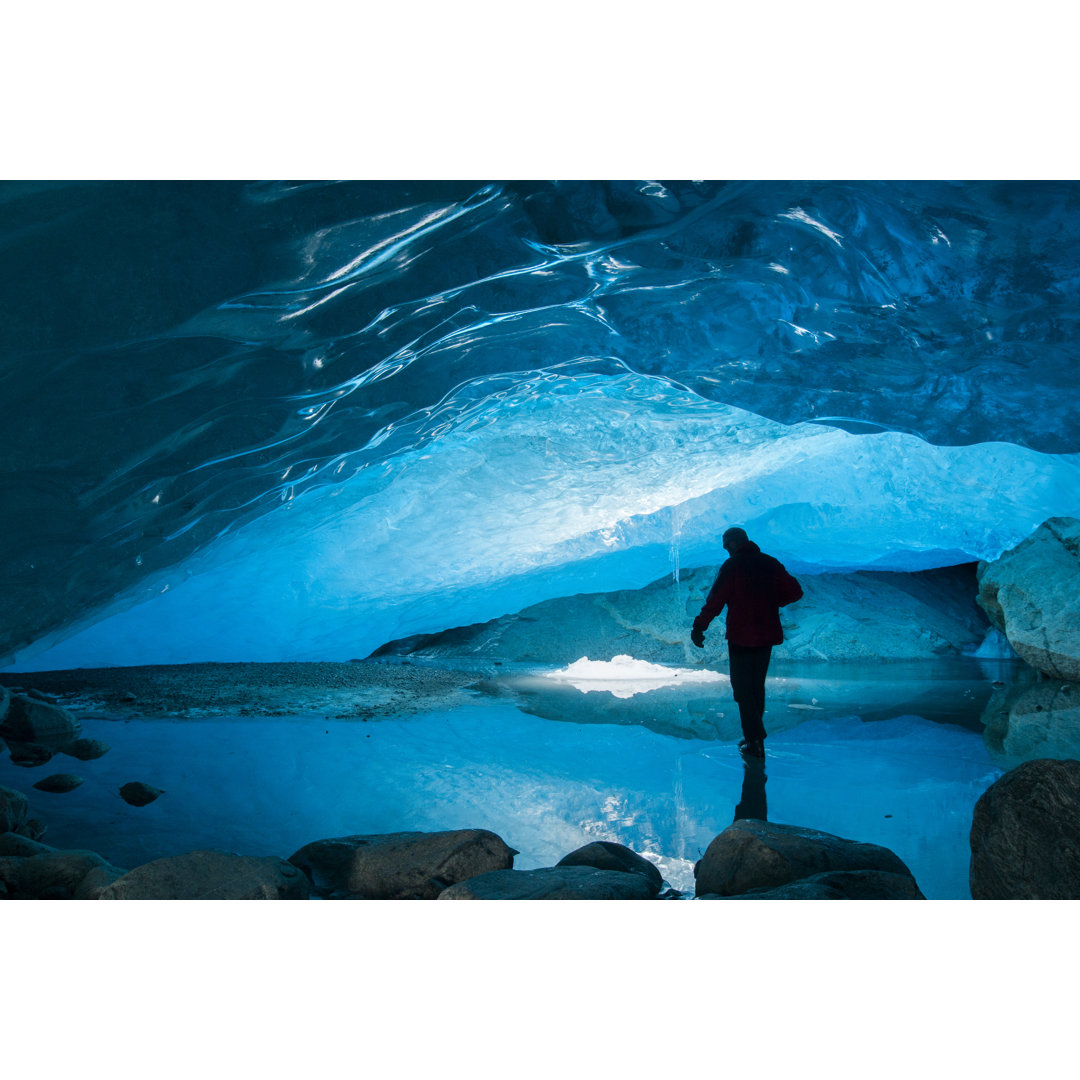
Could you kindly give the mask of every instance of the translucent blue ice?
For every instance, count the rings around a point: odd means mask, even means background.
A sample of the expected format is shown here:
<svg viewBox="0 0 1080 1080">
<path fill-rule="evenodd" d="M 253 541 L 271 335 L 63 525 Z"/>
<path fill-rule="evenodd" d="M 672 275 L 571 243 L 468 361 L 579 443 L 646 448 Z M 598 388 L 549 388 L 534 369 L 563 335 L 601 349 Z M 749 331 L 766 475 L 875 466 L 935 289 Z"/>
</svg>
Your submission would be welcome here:
<svg viewBox="0 0 1080 1080">
<path fill-rule="evenodd" d="M 0 208 L 4 312 L 0 333 L 5 529 L 0 531 L 5 601 L 0 617 L 0 660 L 98 623 L 41 664 L 360 656 L 393 635 L 484 619 L 560 593 L 641 585 L 681 564 L 716 562 L 716 536 L 734 520 L 753 528 L 771 550 L 805 568 L 923 566 L 995 555 L 1051 515 L 1076 513 L 1079 436 L 1080 186 L 1073 183 L 616 182 L 7 185 Z"/>
</svg>

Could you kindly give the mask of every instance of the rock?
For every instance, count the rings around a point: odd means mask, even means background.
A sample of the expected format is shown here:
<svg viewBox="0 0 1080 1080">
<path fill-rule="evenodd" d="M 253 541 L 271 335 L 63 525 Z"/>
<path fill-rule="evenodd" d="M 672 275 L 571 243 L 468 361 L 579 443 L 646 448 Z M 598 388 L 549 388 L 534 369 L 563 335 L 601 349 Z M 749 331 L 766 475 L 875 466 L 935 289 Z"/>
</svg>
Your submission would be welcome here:
<svg viewBox="0 0 1080 1080">
<path fill-rule="evenodd" d="M 994 624 L 1005 633 L 1011 646 L 1022 659 L 1043 673 L 1062 680 L 1080 681 L 1080 519 L 1060 517 L 1047 520 L 1032 535 L 991 563 L 980 563 L 977 574 L 979 586 L 978 601 Z"/>
<path fill-rule="evenodd" d="M 80 738 L 64 746 L 60 752 L 82 761 L 94 760 L 101 757 L 111 749 L 110 745 L 98 739 Z"/>
<path fill-rule="evenodd" d="M 0 856 L 17 856 L 21 857 L 50 852 L 55 849 L 36 840 L 14 832 L 6 832 L 0 835 Z"/>
<path fill-rule="evenodd" d="M 100 889 L 99 900 L 300 900 L 309 898 L 312 885 L 305 874 L 295 866 L 277 857 L 245 856 L 213 850 L 200 850 L 160 859 L 135 868 Z"/>
<path fill-rule="evenodd" d="M 10 707 L 11 694 L 9 690 L 6 686 L 0 685 L 0 729 L 2 729 Z"/>
<path fill-rule="evenodd" d="M 489 872 L 465 880 L 441 892 L 437 899 L 444 900 L 652 900 L 657 892 L 642 874 L 620 870 L 596 869 L 585 865 L 522 870 L 507 869 Z"/>
<path fill-rule="evenodd" d="M 58 699 L 54 696 L 46 692 L 31 688 L 26 691 L 26 696 L 51 704 L 58 704 Z"/>
<path fill-rule="evenodd" d="M 33 785 L 35 789 L 50 793 L 66 793 L 72 791 L 85 781 L 82 777 L 69 773 L 59 773 L 48 776 Z"/>
<path fill-rule="evenodd" d="M 828 871 L 877 870 L 913 877 L 908 868 L 890 849 L 839 837 L 810 829 L 751 819 L 740 819 L 713 839 L 695 869 L 696 895 L 714 893 L 724 896 L 741 894 L 753 889 L 771 889 Z"/>
<path fill-rule="evenodd" d="M 131 805 L 139 807 L 147 805 L 155 800 L 164 793 L 162 789 L 158 789 L 142 782 L 128 782 L 120 788 L 119 792 L 124 801 Z"/>
<path fill-rule="evenodd" d="M 46 763 L 54 756 L 54 750 L 38 743 L 9 740 L 8 745 L 12 763 L 18 766 L 30 768 L 37 767 Z"/>
<path fill-rule="evenodd" d="M 732 896 L 709 894 L 697 897 L 697 899 L 735 900 L 926 900 L 913 879 L 909 875 L 870 870 L 850 870 L 825 872 L 770 889 L 755 889 Z"/>
<path fill-rule="evenodd" d="M 288 860 L 305 872 L 320 895 L 353 899 L 434 899 L 450 885 L 485 872 L 512 867 L 515 852 L 497 835 L 487 830 L 468 829 L 428 833 L 416 832 L 349 836 L 312 842 L 292 855 Z"/>
<path fill-rule="evenodd" d="M 56 748 L 73 740 L 80 735 L 81 725 L 72 713 L 58 706 L 23 695 L 12 695 L 7 715 L 4 720 L 2 734 L 9 740 L 39 743 Z"/>
<path fill-rule="evenodd" d="M 1080 761 L 1040 759 L 1023 763 L 994 782 L 975 804 L 970 836 L 971 856 L 969 880 L 973 899 L 1080 899 Z"/>
<path fill-rule="evenodd" d="M 97 900 L 101 898 L 101 893 L 116 880 L 125 875 L 127 871 L 108 865 L 92 867 L 73 892 L 71 899 L 76 900 Z"/>
<path fill-rule="evenodd" d="M 88 873 L 96 868 L 108 866 L 106 862 L 98 853 L 82 850 L 55 850 L 24 857 L 13 879 L 8 881 L 11 899 L 72 899 L 74 893 Z"/>
<path fill-rule="evenodd" d="M 14 831 L 20 835 L 36 841 L 40 840 L 47 830 L 46 826 L 39 819 L 29 819 L 22 825 L 17 827 Z"/>
<path fill-rule="evenodd" d="M 565 856 L 555 866 L 585 866 L 599 869 L 635 873 L 642 875 L 649 883 L 655 895 L 659 893 L 663 885 L 662 875 L 656 866 L 627 847 L 616 843 L 604 841 L 596 841 L 584 846 Z"/>
<path fill-rule="evenodd" d="M 29 803 L 27 797 L 21 792 L 0 786 L 0 832 L 6 833 L 15 831 L 26 822 L 29 809 Z"/>
</svg>

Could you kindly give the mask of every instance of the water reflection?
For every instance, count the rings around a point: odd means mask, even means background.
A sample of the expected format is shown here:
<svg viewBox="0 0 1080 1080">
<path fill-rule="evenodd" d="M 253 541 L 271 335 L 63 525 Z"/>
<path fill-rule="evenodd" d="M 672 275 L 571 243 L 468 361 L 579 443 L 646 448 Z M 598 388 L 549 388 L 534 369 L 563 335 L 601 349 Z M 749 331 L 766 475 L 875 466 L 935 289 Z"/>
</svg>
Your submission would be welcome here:
<svg viewBox="0 0 1080 1080">
<path fill-rule="evenodd" d="M 765 759 L 744 755 L 743 760 L 743 779 L 740 800 L 735 809 L 734 820 L 748 819 L 767 820 L 767 804 L 765 787 L 767 779 L 765 763 Z"/>
<path fill-rule="evenodd" d="M 1044 679 L 1035 681 L 1031 678 L 1009 684 L 995 684 L 994 691 L 983 713 L 984 739 L 991 755 L 1007 768 L 1012 768 L 1024 761 L 1040 758 L 1080 759 L 1080 684 Z"/>
</svg>

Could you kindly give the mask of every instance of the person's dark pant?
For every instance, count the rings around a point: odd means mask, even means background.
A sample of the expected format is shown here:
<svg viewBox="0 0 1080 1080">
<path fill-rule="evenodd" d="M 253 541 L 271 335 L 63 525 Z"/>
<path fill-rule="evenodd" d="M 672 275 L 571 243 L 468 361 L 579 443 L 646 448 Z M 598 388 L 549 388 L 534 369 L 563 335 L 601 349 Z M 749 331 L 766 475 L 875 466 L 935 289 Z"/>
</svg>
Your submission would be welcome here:
<svg viewBox="0 0 1080 1080">
<path fill-rule="evenodd" d="M 739 707 L 744 738 L 751 741 L 764 740 L 767 735 L 762 721 L 765 705 L 765 684 L 772 646 L 742 646 L 729 642 L 729 666 L 733 695 Z"/>
</svg>

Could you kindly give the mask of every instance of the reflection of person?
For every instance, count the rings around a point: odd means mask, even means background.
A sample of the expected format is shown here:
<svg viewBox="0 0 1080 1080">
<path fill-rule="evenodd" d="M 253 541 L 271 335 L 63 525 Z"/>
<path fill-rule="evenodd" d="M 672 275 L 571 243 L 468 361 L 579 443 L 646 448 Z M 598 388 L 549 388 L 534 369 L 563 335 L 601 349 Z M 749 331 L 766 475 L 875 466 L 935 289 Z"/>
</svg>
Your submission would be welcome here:
<svg viewBox="0 0 1080 1080">
<path fill-rule="evenodd" d="M 704 648 L 704 633 L 713 619 L 727 606 L 726 633 L 729 652 L 729 667 L 733 696 L 738 705 L 744 738 L 739 745 L 740 751 L 763 758 L 766 733 L 763 723 L 765 703 L 765 683 L 772 647 L 784 641 L 778 609 L 802 598 L 802 588 L 777 559 L 763 553 L 742 528 L 732 527 L 723 534 L 722 543 L 729 556 L 720 569 L 704 605 L 692 624 L 691 639 L 696 646 Z"/>
<path fill-rule="evenodd" d="M 747 819 L 767 820 L 767 804 L 765 788 L 766 782 L 765 763 L 764 758 L 743 757 L 744 774 L 740 800 L 735 809 L 734 820 Z"/>
</svg>

